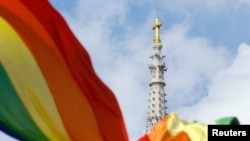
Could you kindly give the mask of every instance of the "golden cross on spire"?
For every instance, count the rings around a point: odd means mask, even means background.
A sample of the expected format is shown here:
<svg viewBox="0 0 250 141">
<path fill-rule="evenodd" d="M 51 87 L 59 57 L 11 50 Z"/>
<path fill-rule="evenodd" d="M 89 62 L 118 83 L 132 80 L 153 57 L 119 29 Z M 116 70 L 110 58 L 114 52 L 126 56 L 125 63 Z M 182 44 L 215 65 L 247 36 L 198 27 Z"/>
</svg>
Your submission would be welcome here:
<svg viewBox="0 0 250 141">
<path fill-rule="evenodd" d="M 155 30 L 155 34 L 154 43 L 160 43 L 161 42 L 160 37 L 160 28 L 162 25 L 163 24 L 159 21 L 159 17 L 157 16 L 155 20 L 155 25 L 153 26 L 153 30 Z"/>
</svg>

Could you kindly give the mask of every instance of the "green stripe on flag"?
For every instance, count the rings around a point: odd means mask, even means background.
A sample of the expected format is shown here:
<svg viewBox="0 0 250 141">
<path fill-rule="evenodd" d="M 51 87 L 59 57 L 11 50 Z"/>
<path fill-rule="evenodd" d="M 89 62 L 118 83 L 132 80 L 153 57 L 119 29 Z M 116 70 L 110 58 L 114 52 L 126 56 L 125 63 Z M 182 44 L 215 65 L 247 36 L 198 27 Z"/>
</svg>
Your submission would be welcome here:
<svg viewBox="0 0 250 141">
<path fill-rule="evenodd" d="M 15 90 L 6 73 L 0 61 L 0 130 L 4 130 L 8 134 L 17 138 L 21 140 L 30 141 L 48 141 L 47 137 L 41 132 L 33 121 L 28 113 L 25 108 L 23 104 L 20 100 Z"/>
<path fill-rule="evenodd" d="M 240 123 L 238 119 L 236 118 L 238 117 L 230 116 L 232 117 L 227 117 L 221 118 L 215 121 L 216 124 L 221 125 L 240 125 Z"/>
</svg>

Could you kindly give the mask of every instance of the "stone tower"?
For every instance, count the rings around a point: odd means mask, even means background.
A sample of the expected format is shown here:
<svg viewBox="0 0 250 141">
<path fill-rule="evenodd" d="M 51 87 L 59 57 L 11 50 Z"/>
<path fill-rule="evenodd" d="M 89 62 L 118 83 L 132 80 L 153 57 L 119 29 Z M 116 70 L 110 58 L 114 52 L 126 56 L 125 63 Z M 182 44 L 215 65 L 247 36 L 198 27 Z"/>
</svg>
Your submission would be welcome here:
<svg viewBox="0 0 250 141">
<path fill-rule="evenodd" d="M 164 88 L 166 84 L 165 85 L 164 78 L 164 72 L 168 70 L 167 69 L 164 62 L 163 63 L 163 58 L 166 56 L 161 53 L 162 46 L 160 36 L 160 28 L 162 24 L 159 19 L 159 17 L 156 17 L 155 21 L 155 25 L 153 26 L 153 30 L 155 30 L 155 34 L 153 46 L 153 54 L 149 57 L 152 59 L 152 63 L 149 66 L 149 67 L 151 74 L 151 81 L 149 85 L 151 89 L 150 94 L 149 103 L 148 108 L 149 106 L 148 116 L 147 120 L 146 133 L 149 133 L 156 123 L 166 116 L 166 94 Z"/>
</svg>

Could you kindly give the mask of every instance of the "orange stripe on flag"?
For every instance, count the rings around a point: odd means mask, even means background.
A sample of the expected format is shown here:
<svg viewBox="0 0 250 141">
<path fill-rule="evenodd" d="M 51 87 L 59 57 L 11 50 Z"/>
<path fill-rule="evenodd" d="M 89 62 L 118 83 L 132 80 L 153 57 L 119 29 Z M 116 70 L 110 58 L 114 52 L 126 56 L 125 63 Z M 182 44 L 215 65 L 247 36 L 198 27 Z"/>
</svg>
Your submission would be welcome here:
<svg viewBox="0 0 250 141">
<path fill-rule="evenodd" d="M 94 70 L 87 52 L 74 36 L 65 22 L 59 14 L 49 5 L 48 1 L 34 1 L 28 0 L 16 1 L 11 0 L 7 1 L 0 1 L 0 14 L 12 25 L 23 40 L 35 59 L 47 83 L 52 94 L 66 130 L 72 140 L 77 141 L 88 140 L 127 141 L 128 139 L 121 111 L 115 97 L 108 87 L 99 79 Z"/>
</svg>

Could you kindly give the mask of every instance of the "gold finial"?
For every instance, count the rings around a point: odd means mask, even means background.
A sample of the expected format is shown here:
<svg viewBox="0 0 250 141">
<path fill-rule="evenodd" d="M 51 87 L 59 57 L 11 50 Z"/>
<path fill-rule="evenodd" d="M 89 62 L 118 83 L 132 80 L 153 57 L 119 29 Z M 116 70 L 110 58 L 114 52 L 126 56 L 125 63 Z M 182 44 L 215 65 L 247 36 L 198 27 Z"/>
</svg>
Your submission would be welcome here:
<svg viewBox="0 0 250 141">
<path fill-rule="evenodd" d="M 153 30 L 155 30 L 155 34 L 154 43 L 160 43 L 161 42 L 160 37 L 160 28 L 162 25 L 163 24 L 159 21 L 159 17 L 157 16 L 155 20 L 155 25 L 153 26 Z"/>
</svg>

